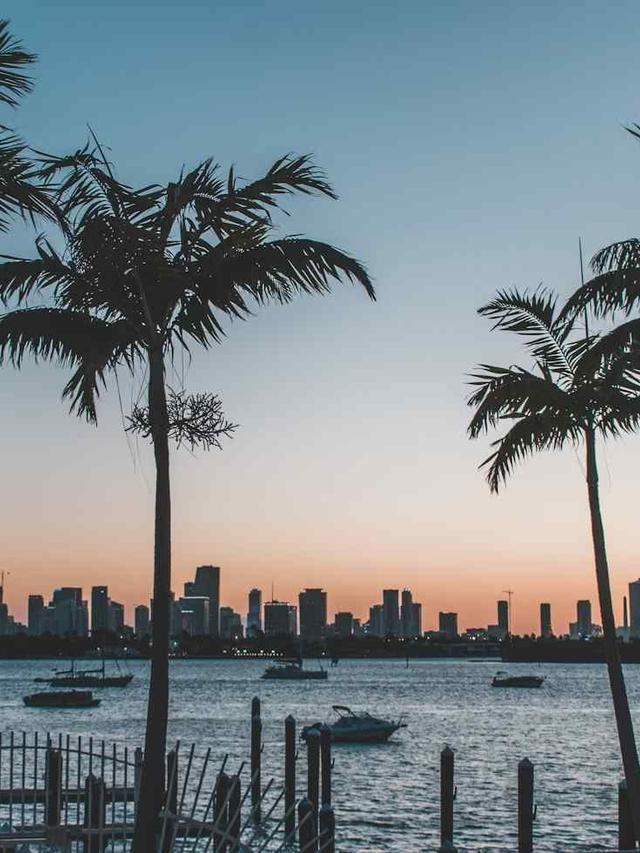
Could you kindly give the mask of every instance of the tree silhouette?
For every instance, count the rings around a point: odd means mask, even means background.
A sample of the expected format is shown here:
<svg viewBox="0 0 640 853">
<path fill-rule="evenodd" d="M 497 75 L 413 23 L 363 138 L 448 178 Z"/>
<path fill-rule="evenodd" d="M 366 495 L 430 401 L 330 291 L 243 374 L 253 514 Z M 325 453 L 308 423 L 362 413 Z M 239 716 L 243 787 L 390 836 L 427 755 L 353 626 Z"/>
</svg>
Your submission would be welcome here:
<svg viewBox="0 0 640 853">
<path fill-rule="evenodd" d="M 603 522 L 599 499 L 596 436 L 608 437 L 635 430 L 640 420 L 638 360 L 628 346 L 603 346 L 601 337 L 576 334 L 579 315 L 556 310 L 556 298 L 544 290 L 531 295 L 514 290 L 500 292 L 491 302 L 479 309 L 479 313 L 495 321 L 494 327 L 516 333 L 523 338 L 533 364 L 531 370 L 518 366 L 502 367 L 483 365 L 470 382 L 475 388 L 468 401 L 475 411 L 468 430 L 472 439 L 506 422 L 508 429 L 492 445 L 494 451 L 483 463 L 491 490 L 497 493 L 519 462 L 538 451 L 560 449 L 568 445 L 584 444 L 587 486 L 596 575 L 610 685 L 625 776 L 632 807 L 636 838 L 640 840 L 640 769 L 616 634 Z"/>
<path fill-rule="evenodd" d="M 144 756 L 134 838 L 134 853 L 147 853 L 152 848 L 156 817 L 161 804 L 168 707 L 169 598 L 171 578 L 171 511 L 169 465 L 170 420 L 165 377 L 166 362 L 178 348 L 195 344 L 208 348 L 223 338 L 223 318 L 247 318 L 252 307 L 273 301 L 286 304 L 298 293 L 329 293 L 332 282 L 346 279 L 362 285 L 371 299 L 375 296 L 368 273 L 358 261 L 331 245 L 300 236 L 274 237 L 272 213 L 284 198 L 298 192 L 335 197 L 330 185 L 308 156 L 279 158 L 260 180 L 239 184 L 232 168 L 224 178 L 210 159 L 171 183 L 134 190 L 118 181 L 99 146 L 83 149 L 70 157 L 46 160 L 42 172 L 59 187 L 58 203 L 66 218 L 64 253 L 59 255 L 47 241 L 39 240 L 37 259 L 11 260 L 0 266 L 0 294 L 6 299 L 25 300 L 50 293 L 56 304 L 13 310 L 0 318 L 0 356 L 19 367 L 27 354 L 71 367 L 73 372 L 63 392 L 73 410 L 94 422 L 96 418 L 96 399 L 109 373 L 119 368 L 147 370 L 148 411 L 144 418 L 153 443 L 156 471 L 152 662 Z"/>
</svg>

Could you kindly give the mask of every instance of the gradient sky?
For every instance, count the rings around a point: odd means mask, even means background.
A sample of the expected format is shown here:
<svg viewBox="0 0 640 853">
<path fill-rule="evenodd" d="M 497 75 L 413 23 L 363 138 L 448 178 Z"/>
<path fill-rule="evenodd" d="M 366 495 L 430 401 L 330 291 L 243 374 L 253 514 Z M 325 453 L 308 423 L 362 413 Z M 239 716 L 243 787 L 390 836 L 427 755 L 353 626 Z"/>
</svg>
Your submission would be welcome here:
<svg viewBox="0 0 640 853">
<path fill-rule="evenodd" d="M 487 455 L 488 443 L 466 440 L 465 374 L 479 361 L 512 362 L 521 358 L 515 340 L 494 335 L 474 310 L 500 286 L 548 284 L 566 294 L 577 282 L 577 239 L 581 234 L 587 254 L 614 240 L 639 234 L 640 146 L 621 127 L 640 118 L 640 8 L 636 2 L 396 2 L 229 2 L 43 2 L 7 0 L 2 13 L 28 48 L 38 53 L 37 88 L 17 112 L 3 111 L 0 121 L 14 124 L 36 147 L 62 152 L 83 144 L 88 121 L 111 150 L 121 178 L 136 184 L 170 181 L 180 169 L 210 155 L 250 179 L 285 152 L 313 152 L 340 193 L 340 201 L 302 200 L 281 230 L 333 241 L 365 261 L 376 281 L 378 303 L 346 285 L 329 298 L 304 298 L 233 325 L 223 345 L 192 360 L 187 387 L 220 392 L 228 415 L 242 427 L 222 453 L 174 455 L 174 588 L 178 590 L 200 562 L 222 565 L 222 599 L 243 612 L 251 585 L 293 600 L 301 586 L 326 586 L 330 609 L 365 613 L 383 586 L 410 586 L 423 605 L 424 627 L 434 627 L 438 610 L 458 610 L 461 628 L 495 621 L 495 601 L 508 586 L 514 590 L 514 630 L 537 629 L 537 602 L 552 602 L 555 630 L 565 630 L 579 597 L 596 600 L 581 456 L 571 451 L 528 461 L 499 497 L 491 496 L 476 465 Z M 49 367 L 29 367 L 20 372 L 0 370 L 0 565 L 10 572 L 7 599 L 20 618 L 29 592 L 51 593 L 52 586 L 108 583 L 113 597 L 130 605 L 148 599 L 150 589 L 153 467 L 149 447 L 125 437 L 114 383 L 102 399 L 98 430 L 70 417 L 59 400 L 65 373 Z M 640 439 L 609 444 L 602 459 L 602 491 L 618 609 L 626 582 L 640 575 L 638 513 Z M 28 254 L 31 235 L 19 229 L 0 240 L 1 252 Z M 122 378 L 123 410 L 141 385 Z"/>
</svg>

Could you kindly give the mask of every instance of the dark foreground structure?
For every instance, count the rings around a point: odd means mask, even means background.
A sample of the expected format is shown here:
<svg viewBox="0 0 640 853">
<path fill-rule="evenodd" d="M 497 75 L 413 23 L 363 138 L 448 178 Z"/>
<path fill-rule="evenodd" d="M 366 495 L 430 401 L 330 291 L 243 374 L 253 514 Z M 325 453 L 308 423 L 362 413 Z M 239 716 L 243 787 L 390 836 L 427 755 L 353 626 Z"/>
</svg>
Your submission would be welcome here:
<svg viewBox="0 0 640 853">
<path fill-rule="evenodd" d="M 605 663 L 604 641 L 600 639 L 586 640 L 560 639 L 535 639 L 513 638 L 509 641 L 502 643 L 500 649 L 502 659 L 506 662 L 582 663 Z M 619 641 L 619 647 L 622 663 L 640 663 L 640 641 L 626 642 Z"/>
</svg>

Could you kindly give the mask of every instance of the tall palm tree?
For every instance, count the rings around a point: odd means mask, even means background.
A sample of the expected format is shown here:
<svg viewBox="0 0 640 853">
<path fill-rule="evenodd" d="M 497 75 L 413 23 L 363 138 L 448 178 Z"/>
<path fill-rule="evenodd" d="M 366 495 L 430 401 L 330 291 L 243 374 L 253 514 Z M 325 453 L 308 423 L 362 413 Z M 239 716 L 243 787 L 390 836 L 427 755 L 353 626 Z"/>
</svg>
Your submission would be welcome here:
<svg viewBox="0 0 640 853">
<path fill-rule="evenodd" d="M 360 284 L 373 300 L 374 290 L 366 270 L 356 259 L 331 245 L 300 236 L 274 237 L 272 213 L 286 196 L 299 193 L 336 197 L 330 185 L 308 156 L 279 158 L 260 180 L 239 184 L 232 168 L 225 179 L 210 159 L 170 184 L 133 190 L 118 181 L 101 151 L 84 149 L 71 157 L 48 162 L 44 167 L 59 185 L 61 207 L 68 217 L 65 252 L 61 255 L 48 243 L 39 241 L 37 259 L 11 261 L 0 266 L 0 294 L 7 300 L 52 294 L 56 304 L 10 311 L 0 318 L 0 355 L 19 367 L 26 354 L 74 368 L 63 394 L 76 412 L 95 422 L 96 398 L 109 373 L 122 366 L 132 370 L 142 365 L 148 378 L 148 416 L 156 469 L 154 572 L 151 677 L 143 765 L 134 839 L 134 853 L 146 853 L 153 848 L 155 821 L 161 802 L 168 708 L 169 601 L 171 578 L 171 514 L 166 365 L 177 349 L 195 344 L 208 348 L 223 338 L 223 318 L 247 318 L 252 307 L 273 301 L 286 304 L 298 293 L 329 293 L 333 281 L 344 279 Z"/>
<path fill-rule="evenodd" d="M 518 366 L 502 367 L 483 365 L 471 382 L 475 389 L 467 402 L 476 410 L 468 429 L 472 439 L 507 422 L 508 428 L 492 445 L 494 451 L 483 463 L 491 490 L 497 493 L 518 462 L 539 451 L 583 444 L 585 449 L 586 476 L 596 576 L 608 672 L 623 765 L 632 809 L 635 837 L 640 841 L 640 768 L 616 633 L 608 566 L 604 528 L 599 498 L 596 438 L 612 436 L 636 429 L 640 421 L 640 380 L 637 357 L 628 346 L 617 347 L 595 335 L 587 336 L 576 333 L 579 315 L 556 311 L 556 298 L 544 290 L 532 295 L 514 290 L 501 292 L 478 311 L 493 320 L 496 328 L 514 332 L 523 338 L 532 362 L 530 369 Z"/>
<path fill-rule="evenodd" d="M 43 185 L 25 143 L 11 130 L 0 123 L 0 231 L 6 231 L 11 217 L 17 214 L 32 217 L 39 215 L 50 219 L 54 215 L 46 189 Z M 36 56 L 23 50 L 22 45 L 11 34 L 8 20 L 0 20 L 0 103 L 13 107 L 18 105 L 19 99 L 30 92 L 33 84 L 28 72 L 29 67 L 36 61 Z"/>
</svg>

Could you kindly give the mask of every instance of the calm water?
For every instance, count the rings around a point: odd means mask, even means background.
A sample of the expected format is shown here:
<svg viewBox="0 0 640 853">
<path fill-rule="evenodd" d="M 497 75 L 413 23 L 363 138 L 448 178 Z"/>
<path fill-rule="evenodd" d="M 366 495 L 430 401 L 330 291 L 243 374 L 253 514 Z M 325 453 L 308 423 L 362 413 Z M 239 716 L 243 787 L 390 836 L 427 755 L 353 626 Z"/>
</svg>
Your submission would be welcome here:
<svg viewBox="0 0 640 853">
<path fill-rule="evenodd" d="M 613 848 L 616 828 L 616 786 L 621 774 L 605 668 L 599 665 L 510 665 L 509 672 L 537 671 L 548 677 L 542 689 L 523 691 L 494 690 L 488 685 L 497 668 L 496 662 L 412 661 L 407 669 L 403 661 L 342 661 L 325 682 L 266 682 L 259 679 L 264 666 L 260 661 L 173 661 L 170 738 L 211 748 L 217 757 L 229 752 L 231 765 L 249 757 L 249 705 L 253 694 L 262 697 L 265 741 L 263 778 L 282 774 L 283 718 L 291 712 L 301 725 L 331 718 L 331 704 L 343 704 L 383 715 L 405 714 L 409 725 L 384 746 L 335 746 L 334 801 L 339 830 L 339 850 L 354 853 L 426 851 L 438 849 L 439 752 L 446 743 L 456 750 L 456 839 L 461 850 L 513 851 L 516 821 L 516 763 L 526 755 L 536 764 L 536 851 Z M 143 741 L 147 671 L 146 662 L 132 662 L 135 679 L 127 690 L 103 691 L 101 707 L 87 711 L 40 711 L 23 707 L 21 695 L 34 689 L 32 678 L 50 671 L 50 662 L 0 662 L 0 708 L 3 730 L 71 732 L 139 746 Z M 640 668 L 626 667 L 627 682 L 637 727 L 640 732 Z"/>
</svg>

